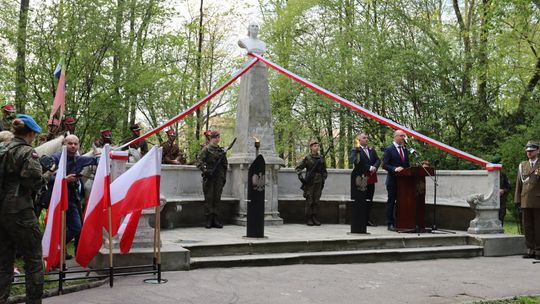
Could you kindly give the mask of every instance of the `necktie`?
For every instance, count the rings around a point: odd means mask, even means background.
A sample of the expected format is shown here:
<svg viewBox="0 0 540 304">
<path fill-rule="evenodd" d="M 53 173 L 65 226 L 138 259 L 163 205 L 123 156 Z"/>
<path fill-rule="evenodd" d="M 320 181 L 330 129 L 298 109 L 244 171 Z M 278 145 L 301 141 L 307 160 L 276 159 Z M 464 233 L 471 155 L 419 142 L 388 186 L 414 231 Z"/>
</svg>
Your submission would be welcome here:
<svg viewBox="0 0 540 304">
<path fill-rule="evenodd" d="M 370 159 L 369 155 L 369 151 L 368 148 L 363 148 L 365 153 L 366 154 L 368 159 Z"/>
<path fill-rule="evenodd" d="M 399 146 L 399 151 L 400 157 L 402 162 L 404 162 L 405 158 L 404 159 L 404 154 L 401 146 Z"/>
</svg>

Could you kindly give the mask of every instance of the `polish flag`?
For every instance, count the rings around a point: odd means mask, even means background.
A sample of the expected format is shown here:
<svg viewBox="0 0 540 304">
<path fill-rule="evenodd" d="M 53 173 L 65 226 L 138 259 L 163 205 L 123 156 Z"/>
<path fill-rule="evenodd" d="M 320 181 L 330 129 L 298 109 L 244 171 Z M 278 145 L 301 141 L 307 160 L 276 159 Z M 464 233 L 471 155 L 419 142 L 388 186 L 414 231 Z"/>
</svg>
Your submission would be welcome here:
<svg viewBox="0 0 540 304">
<path fill-rule="evenodd" d="M 159 206 L 161 166 L 161 149 L 155 145 L 148 153 L 128 170 L 111 183 L 111 192 L 112 218 L 113 224 L 112 226 L 113 236 L 117 235 L 121 223 L 121 219 L 129 214 L 142 209 Z"/>
<path fill-rule="evenodd" d="M 121 254 L 129 253 L 133 242 L 138 225 L 138 223 L 142 213 L 142 209 L 134 212 L 127 215 L 124 219 L 119 229 L 118 234 L 120 242 L 120 250 Z"/>
<path fill-rule="evenodd" d="M 59 266 L 60 262 L 60 256 L 62 228 L 62 211 L 67 210 L 68 204 L 68 199 L 66 173 L 67 151 L 67 147 L 63 145 L 62 152 L 57 169 L 49 207 L 47 213 L 47 220 L 42 242 L 42 247 L 43 257 L 45 261 L 45 271 L 48 272 L 53 268 Z"/>
<path fill-rule="evenodd" d="M 110 147 L 107 143 L 103 148 L 97 169 L 85 212 L 83 224 L 76 254 L 76 260 L 82 267 L 87 267 L 93 258 L 98 252 L 102 245 L 103 233 L 103 228 L 107 227 L 108 219 L 107 209 L 110 205 L 110 168 L 109 155 Z"/>
</svg>

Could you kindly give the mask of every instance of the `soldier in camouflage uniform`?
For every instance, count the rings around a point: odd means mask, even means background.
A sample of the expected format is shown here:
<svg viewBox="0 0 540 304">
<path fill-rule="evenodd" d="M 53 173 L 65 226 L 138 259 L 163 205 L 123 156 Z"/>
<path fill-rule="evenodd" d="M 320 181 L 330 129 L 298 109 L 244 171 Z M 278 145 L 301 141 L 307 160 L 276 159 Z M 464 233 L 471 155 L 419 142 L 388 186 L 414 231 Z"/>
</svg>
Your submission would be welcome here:
<svg viewBox="0 0 540 304">
<path fill-rule="evenodd" d="M 169 129 L 166 133 L 168 137 L 168 141 L 164 142 L 162 145 L 163 150 L 163 154 L 162 163 L 165 164 L 185 164 L 186 160 L 183 154 L 180 150 L 177 144 L 174 142 L 176 138 L 176 133 L 173 129 Z"/>
<path fill-rule="evenodd" d="M 216 131 L 209 131 L 208 136 L 210 140 L 208 144 L 202 148 L 197 157 L 197 167 L 202 171 L 203 183 L 203 189 L 205 201 L 204 207 L 204 211 L 206 218 L 206 222 L 205 227 L 208 229 L 213 227 L 218 228 L 222 228 L 223 224 L 219 221 L 217 213 L 217 205 L 221 200 L 222 190 L 226 182 L 226 176 L 228 164 L 224 149 L 219 146 L 220 138 L 220 133 Z"/>
<path fill-rule="evenodd" d="M 14 105 L 12 104 L 7 104 L 2 107 L 2 112 L 3 116 L 1 121 L 0 122 L 0 131 L 10 131 L 12 122 L 15 117 L 16 109 Z"/>
<path fill-rule="evenodd" d="M 43 292 L 44 277 L 42 260 L 41 233 L 38 225 L 38 221 L 34 213 L 34 206 L 32 195 L 44 185 L 47 180 L 42 174 L 42 169 L 37 154 L 30 144 L 41 130 L 31 116 L 19 114 L 13 122 L 14 138 L 7 146 L 8 150 L 4 155 L 4 168 L 3 172 L 0 207 L 0 243 L 3 247 L 0 251 L 0 303 L 6 303 L 9 296 L 13 277 L 13 268 L 16 252 L 23 257 L 26 280 L 26 303 L 40 303 Z"/>
<path fill-rule="evenodd" d="M 309 144 L 310 148 L 310 154 L 305 157 L 295 169 L 298 176 L 303 185 L 304 195 L 306 199 L 305 213 L 306 217 L 307 225 L 310 226 L 316 225 L 317 226 L 321 225 L 320 221 L 316 218 L 319 210 L 319 203 L 323 187 L 324 189 L 324 183 L 327 177 L 327 172 L 324 157 L 318 153 L 320 148 L 318 141 L 312 139 Z M 302 171 L 306 168 L 306 177 L 302 177 Z"/>
</svg>

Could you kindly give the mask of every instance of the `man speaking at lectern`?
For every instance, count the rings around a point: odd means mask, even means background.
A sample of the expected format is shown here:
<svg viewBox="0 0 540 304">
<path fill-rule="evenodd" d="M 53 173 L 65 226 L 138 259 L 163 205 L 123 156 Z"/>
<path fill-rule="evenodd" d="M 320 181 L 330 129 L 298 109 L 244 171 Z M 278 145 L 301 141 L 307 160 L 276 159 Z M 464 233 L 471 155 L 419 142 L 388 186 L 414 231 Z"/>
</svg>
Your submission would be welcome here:
<svg viewBox="0 0 540 304">
<path fill-rule="evenodd" d="M 393 134 L 393 144 L 385 148 L 383 160 L 383 167 L 388 173 L 386 181 L 386 185 L 388 196 L 386 211 L 388 230 L 393 231 L 395 230 L 395 221 L 394 212 L 397 195 L 397 179 L 395 174 L 410 166 L 409 161 L 409 153 L 408 149 L 404 147 L 406 135 L 402 130 L 396 130 Z"/>
</svg>

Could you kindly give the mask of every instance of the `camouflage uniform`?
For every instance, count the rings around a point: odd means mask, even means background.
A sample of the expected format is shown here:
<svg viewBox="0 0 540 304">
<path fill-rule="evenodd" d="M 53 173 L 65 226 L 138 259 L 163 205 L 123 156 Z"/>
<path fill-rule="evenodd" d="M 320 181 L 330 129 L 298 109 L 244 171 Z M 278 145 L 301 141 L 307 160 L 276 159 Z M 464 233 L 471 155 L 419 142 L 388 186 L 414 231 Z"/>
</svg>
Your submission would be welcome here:
<svg viewBox="0 0 540 304">
<path fill-rule="evenodd" d="M 307 218 L 309 223 L 313 218 L 317 216 L 319 209 L 319 205 L 320 199 L 326 178 L 327 178 L 327 172 L 324 158 L 319 154 L 316 155 L 308 154 L 295 169 L 300 179 L 305 180 L 302 177 L 302 171 L 306 168 L 306 180 L 304 186 L 304 198 L 306 198 L 306 204 L 305 208 L 306 220 Z M 309 172 L 312 172 L 312 176 L 308 177 Z M 314 170 L 314 166 L 317 166 Z"/>
<path fill-rule="evenodd" d="M 23 139 L 15 137 L 7 147 L 11 149 L 5 155 L 7 163 L 2 188 L 3 199 L 0 203 L 0 243 L 3 247 L 0 253 L 0 303 L 6 302 L 9 296 L 13 274 L 13 268 L 16 252 L 23 256 L 26 279 L 26 287 L 27 303 L 40 303 L 43 292 L 44 277 L 42 260 L 41 233 L 38 225 L 38 221 L 34 213 L 34 206 L 32 195 L 46 183 L 46 179 L 42 175 L 42 168 L 39 162 L 37 153 Z"/>
<path fill-rule="evenodd" d="M 185 164 L 186 160 L 184 156 L 181 152 L 178 146 L 173 142 L 175 141 L 167 141 L 162 144 L 163 151 L 163 155 L 162 162 L 164 164 L 176 164 L 172 161 L 176 160 L 181 164 Z"/>
<path fill-rule="evenodd" d="M 224 149 L 216 145 L 209 143 L 208 145 L 204 146 L 197 156 L 197 167 L 202 171 L 203 181 L 203 189 L 205 201 L 204 208 L 204 212 L 207 217 L 216 216 L 217 205 L 221 199 L 222 190 L 226 182 L 226 173 L 228 164 Z M 212 173 L 217 163 L 223 155 L 223 159 L 220 165 L 216 168 L 213 177 Z"/>
</svg>

